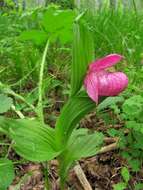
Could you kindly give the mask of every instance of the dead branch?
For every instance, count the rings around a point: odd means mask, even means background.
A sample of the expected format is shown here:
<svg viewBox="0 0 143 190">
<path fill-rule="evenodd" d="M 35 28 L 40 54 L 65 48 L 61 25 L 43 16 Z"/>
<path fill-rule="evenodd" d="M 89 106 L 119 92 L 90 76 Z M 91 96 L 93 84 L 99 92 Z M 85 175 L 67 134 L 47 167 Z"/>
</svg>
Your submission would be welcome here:
<svg viewBox="0 0 143 190">
<path fill-rule="evenodd" d="M 75 173 L 82 186 L 84 190 L 92 190 L 92 188 L 85 175 L 84 172 L 81 167 L 80 164 L 77 164 L 74 168 Z"/>
</svg>

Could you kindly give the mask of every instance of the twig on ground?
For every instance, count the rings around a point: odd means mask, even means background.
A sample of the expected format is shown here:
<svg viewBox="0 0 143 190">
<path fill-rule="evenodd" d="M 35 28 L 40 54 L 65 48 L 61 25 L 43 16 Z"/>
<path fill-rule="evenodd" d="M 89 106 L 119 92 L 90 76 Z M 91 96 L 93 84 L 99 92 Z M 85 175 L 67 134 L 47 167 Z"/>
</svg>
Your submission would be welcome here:
<svg viewBox="0 0 143 190">
<path fill-rule="evenodd" d="M 74 168 L 75 173 L 82 186 L 84 190 L 92 190 L 92 188 L 87 179 L 84 173 L 84 172 L 79 164 L 77 164 Z"/>
<path fill-rule="evenodd" d="M 118 141 L 120 139 L 117 137 L 105 137 L 104 140 L 104 142 L 108 144 L 113 143 Z"/>
<path fill-rule="evenodd" d="M 13 104 L 11 107 L 14 112 L 20 117 L 18 118 L 24 119 L 25 117 L 21 111 L 16 110 L 15 106 Z"/>
<path fill-rule="evenodd" d="M 118 146 L 118 141 L 116 142 L 111 144 L 103 147 L 99 150 L 98 154 L 106 153 L 107 152 L 117 149 L 118 148 L 117 144 Z"/>
</svg>

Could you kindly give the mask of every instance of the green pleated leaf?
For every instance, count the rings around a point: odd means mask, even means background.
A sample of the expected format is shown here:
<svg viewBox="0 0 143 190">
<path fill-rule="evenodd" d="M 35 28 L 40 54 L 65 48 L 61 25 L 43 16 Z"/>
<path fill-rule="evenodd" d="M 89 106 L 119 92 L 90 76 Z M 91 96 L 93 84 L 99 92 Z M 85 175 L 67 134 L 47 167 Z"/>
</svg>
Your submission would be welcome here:
<svg viewBox="0 0 143 190">
<path fill-rule="evenodd" d="M 75 133 L 72 137 L 68 146 L 66 156 L 69 160 L 78 160 L 85 157 L 89 157 L 94 155 L 98 152 L 101 147 L 101 145 L 103 142 L 103 134 L 98 132 L 97 132 L 90 134 L 84 134 L 82 130 L 82 134 L 80 131 L 80 136 L 78 130 L 75 130 L 74 133 Z"/>
<path fill-rule="evenodd" d="M 74 25 L 74 29 L 73 48 L 73 55 L 72 68 L 71 73 L 72 71 L 71 82 L 71 94 L 72 96 L 76 94 L 80 89 L 83 84 L 83 81 L 85 76 L 87 72 L 87 68 L 89 63 L 94 60 L 94 48 L 92 35 L 90 31 L 88 29 L 86 25 L 82 22 L 76 22 Z"/>
<path fill-rule="evenodd" d="M 58 120 L 57 119 L 56 128 L 56 139 L 57 143 L 59 146 L 63 146 L 67 141 L 73 130 L 79 122 L 84 116 L 95 108 L 96 105 L 95 104 L 90 98 L 81 94 L 79 95 L 74 97 L 69 99 L 69 100 L 66 104 L 61 112 L 61 114 Z"/>
<path fill-rule="evenodd" d="M 10 108 L 12 106 L 13 102 L 12 98 L 8 97 L 5 95 L 4 94 L 0 94 L 0 113 L 2 113 L 7 112 Z"/>
<path fill-rule="evenodd" d="M 101 146 L 103 142 L 103 134 L 96 132 L 92 134 L 88 134 L 88 133 L 87 129 L 77 129 L 79 130 L 74 130 L 74 132 L 72 134 L 67 146 L 65 150 L 62 154 L 61 156 L 62 160 L 60 167 L 60 172 L 64 179 L 65 178 L 66 178 L 69 169 L 73 163 L 75 161 L 85 157 L 89 157 L 97 154 L 97 153 L 101 147 Z"/>
<path fill-rule="evenodd" d="M 0 121 L 0 125 L 3 130 L 7 131 L 7 132 L 10 137 L 14 142 L 13 147 L 18 154 L 28 160 L 33 161 L 45 161 L 50 160 L 57 156 L 60 153 L 56 151 L 55 138 L 55 130 L 47 126 L 42 126 L 40 122 L 35 120 L 25 119 L 18 120 L 1 118 Z"/>
<path fill-rule="evenodd" d="M 55 7 L 49 6 L 49 7 L 45 13 L 41 23 L 46 31 L 49 35 L 50 39 L 51 42 L 55 42 L 57 39 L 63 44 L 67 43 L 72 41 L 73 33 L 72 29 L 75 15 L 74 11 L 69 9 L 70 10 L 60 10 Z"/>
<path fill-rule="evenodd" d="M 12 182 L 14 178 L 15 174 L 14 173 L 14 169 L 12 161 L 5 158 L 0 158 L 0 190 L 6 190 Z"/>
</svg>

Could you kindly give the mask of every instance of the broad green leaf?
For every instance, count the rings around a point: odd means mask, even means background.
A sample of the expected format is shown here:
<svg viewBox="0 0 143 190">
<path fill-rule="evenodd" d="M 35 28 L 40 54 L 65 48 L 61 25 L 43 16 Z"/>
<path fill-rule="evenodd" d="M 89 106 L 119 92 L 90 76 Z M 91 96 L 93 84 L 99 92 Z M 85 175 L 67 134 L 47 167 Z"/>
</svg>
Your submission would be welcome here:
<svg viewBox="0 0 143 190">
<path fill-rule="evenodd" d="M 92 35 L 91 33 L 86 26 L 86 25 L 83 24 L 83 22 L 76 22 L 74 25 L 74 29 L 73 48 L 73 58 L 71 72 L 72 72 L 71 81 L 71 94 L 72 96 L 76 94 L 80 89 L 83 84 L 83 81 L 85 76 L 87 72 L 88 65 L 90 62 L 94 60 L 94 48 Z"/>
<path fill-rule="evenodd" d="M 139 183 L 135 185 L 135 190 L 142 190 L 143 188 L 143 183 Z"/>
<path fill-rule="evenodd" d="M 0 94 L 0 113 L 2 113 L 7 112 L 10 108 L 12 106 L 13 102 L 12 98 L 8 97 L 5 95 L 4 94 Z"/>
<path fill-rule="evenodd" d="M 22 32 L 21 36 L 20 34 L 20 39 L 23 40 L 30 40 L 36 44 L 37 45 L 42 45 L 48 39 L 50 39 L 50 42 L 54 42 L 57 40 L 58 40 L 63 44 L 67 43 L 72 41 L 73 33 L 73 29 L 72 31 L 74 19 L 75 15 L 73 10 L 60 10 L 56 8 L 58 7 L 53 6 L 49 6 L 45 12 L 43 17 L 41 21 L 41 24 L 44 29 L 45 30 L 31 30 Z"/>
<path fill-rule="evenodd" d="M 100 111 L 110 107 L 110 106 L 118 103 L 122 103 L 124 100 L 124 98 L 122 97 L 118 96 L 116 97 L 108 97 L 101 102 L 97 107 L 97 111 Z"/>
<path fill-rule="evenodd" d="M 75 129 L 72 134 L 68 142 L 68 144 L 65 150 L 66 151 L 63 151 L 61 155 L 60 154 L 62 160 L 60 164 L 60 172 L 62 177 L 65 178 L 66 178 L 69 168 L 70 168 L 74 161 L 78 160 L 82 158 L 92 156 L 96 154 L 99 150 L 103 141 L 103 136 L 101 133 L 97 133 L 97 132 L 92 134 L 88 134 L 88 130 L 86 129 Z"/>
<path fill-rule="evenodd" d="M 11 184 L 13 180 L 15 175 L 14 173 L 14 169 L 12 161 L 4 158 L 0 158 L 0 190 L 6 190 L 9 185 Z"/>
<path fill-rule="evenodd" d="M 48 32 L 53 33 L 51 32 L 55 32 L 64 28 L 69 27 L 71 28 L 71 24 L 73 23 L 74 16 L 74 12 L 71 10 L 59 10 L 53 7 L 49 7 L 45 13 L 43 19 L 42 23 L 45 28 L 47 31 Z"/>
<path fill-rule="evenodd" d="M 83 134 L 79 135 L 78 130 L 75 130 L 74 133 L 75 133 L 70 142 L 68 145 L 67 149 L 66 158 L 69 160 L 73 160 L 71 161 L 82 159 L 80 158 L 89 157 L 95 155 L 99 150 L 101 147 L 102 142 L 103 144 L 103 134 L 101 133 L 96 132 L 91 134 L 87 134 L 85 135 Z"/>
<path fill-rule="evenodd" d="M 114 190 L 125 190 L 127 186 L 126 183 L 121 182 L 115 185 L 114 186 Z"/>
<path fill-rule="evenodd" d="M 30 30 L 22 32 L 19 38 L 24 41 L 31 41 L 37 45 L 41 45 L 46 42 L 46 41 L 48 38 L 48 33 L 47 35 L 44 31 L 38 30 Z"/>
<path fill-rule="evenodd" d="M 121 171 L 121 174 L 125 182 L 128 183 L 128 182 L 130 178 L 130 174 L 128 168 L 124 167 L 123 167 Z"/>
<path fill-rule="evenodd" d="M 40 122 L 35 120 L 25 119 L 18 120 L 10 119 L 1 119 L 0 121 L 0 125 L 3 129 L 6 128 L 5 130 L 7 130 L 9 135 L 12 139 L 14 141 L 14 145 L 13 146 L 17 153 L 26 159 L 32 161 L 43 161 L 50 160 L 57 156 L 60 153 L 56 151 L 55 140 L 55 134 L 54 129 L 51 128 L 47 126 L 42 126 Z"/>
<path fill-rule="evenodd" d="M 73 35 L 72 28 L 75 16 L 74 11 L 70 10 L 58 10 L 57 8 L 53 7 L 49 7 L 45 13 L 42 22 L 42 24 L 44 28 L 47 32 L 49 34 L 50 38 L 51 41 L 55 41 L 55 40 L 59 39 L 61 43 L 65 44 L 67 42 L 71 41 Z"/>
<path fill-rule="evenodd" d="M 95 104 L 90 98 L 81 94 L 78 94 L 80 95 L 70 98 L 69 100 L 64 107 L 61 112 L 61 114 L 57 121 L 56 126 L 56 137 L 57 145 L 61 147 L 62 146 L 64 146 L 67 141 L 73 130 L 79 122 L 84 116 L 95 108 L 96 105 Z"/>
</svg>

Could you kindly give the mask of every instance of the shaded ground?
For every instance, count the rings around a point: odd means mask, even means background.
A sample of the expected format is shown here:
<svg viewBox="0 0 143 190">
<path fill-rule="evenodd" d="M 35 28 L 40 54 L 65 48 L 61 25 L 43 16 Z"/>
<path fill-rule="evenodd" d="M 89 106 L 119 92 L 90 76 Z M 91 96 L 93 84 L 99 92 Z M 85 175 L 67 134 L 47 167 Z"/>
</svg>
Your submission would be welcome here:
<svg viewBox="0 0 143 190">
<path fill-rule="evenodd" d="M 98 155 L 94 157 L 83 160 L 80 161 L 80 164 L 87 178 L 93 189 L 102 190 L 111 190 L 113 185 L 114 184 L 119 182 L 120 180 L 120 171 L 121 167 L 124 163 L 124 160 L 122 160 L 118 153 L 118 151 L 112 151 L 107 153 L 99 155 Z M 14 190 L 15 185 L 19 184 L 20 186 L 19 190 L 43 190 L 44 188 L 44 183 L 43 168 L 41 164 L 33 163 L 22 164 L 17 166 L 17 176 L 14 181 L 13 185 L 8 189 L 10 190 Z M 51 163 L 50 172 L 49 177 L 50 175 L 50 179 L 52 186 L 52 190 L 58 190 L 58 184 L 57 165 L 58 165 L 56 161 L 52 161 Z M 69 176 L 69 181 L 67 182 L 67 186 L 72 190 L 72 189 L 79 190 L 83 190 L 82 186 L 79 181 L 73 169 L 71 169 Z"/>
</svg>

